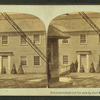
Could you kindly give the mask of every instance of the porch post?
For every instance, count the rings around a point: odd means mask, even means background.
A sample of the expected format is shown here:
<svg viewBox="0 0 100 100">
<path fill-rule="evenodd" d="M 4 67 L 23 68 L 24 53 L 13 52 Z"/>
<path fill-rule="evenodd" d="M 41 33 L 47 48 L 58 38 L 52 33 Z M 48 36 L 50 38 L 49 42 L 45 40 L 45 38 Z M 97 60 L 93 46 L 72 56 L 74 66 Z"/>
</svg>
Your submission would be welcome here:
<svg viewBox="0 0 100 100">
<path fill-rule="evenodd" d="M 0 73 L 1 75 L 2 65 L 2 56 L 0 56 Z"/>
<path fill-rule="evenodd" d="M 8 74 L 11 74 L 11 56 L 8 56 Z"/>
<path fill-rule="evenodd" d="M 80 54 L 77 55 L 78 67 L 78 72 L 80 72 Z"/>
<path fill-rule="evenodd" d="M 86 57 L 87 66 L 85 67 L 87 67 L 87 71 L 85 72 L 89 73 L 89 54 L 87 54 Z"/>
</svg>

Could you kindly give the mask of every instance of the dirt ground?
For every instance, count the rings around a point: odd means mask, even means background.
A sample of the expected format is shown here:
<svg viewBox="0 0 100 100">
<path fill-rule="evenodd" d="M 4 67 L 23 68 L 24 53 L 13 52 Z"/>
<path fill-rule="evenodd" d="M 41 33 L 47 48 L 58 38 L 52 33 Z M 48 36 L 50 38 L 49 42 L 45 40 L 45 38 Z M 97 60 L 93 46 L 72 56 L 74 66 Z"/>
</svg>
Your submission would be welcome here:
<svg viewBox="0 0 100 100">
<path fill-rule="evenodd" d="M 46 74 L 13 74 L 9 75 L 5 74 L 1 74 L 0 77 L 0 88 L 43 88 L 47 86 L 47 78 Z"/>
<path fill-rule="evenodd" d="M 49 87 L 52 88 L 100 88 L 100 73 L 72 73 L 64 76 L 66 77 L 70 77 L 72 80 L 69 82 L 58 82 L 58 80 L 55 81 L 55 77 L 52 81 L 49 82 Z"/>
</svg>

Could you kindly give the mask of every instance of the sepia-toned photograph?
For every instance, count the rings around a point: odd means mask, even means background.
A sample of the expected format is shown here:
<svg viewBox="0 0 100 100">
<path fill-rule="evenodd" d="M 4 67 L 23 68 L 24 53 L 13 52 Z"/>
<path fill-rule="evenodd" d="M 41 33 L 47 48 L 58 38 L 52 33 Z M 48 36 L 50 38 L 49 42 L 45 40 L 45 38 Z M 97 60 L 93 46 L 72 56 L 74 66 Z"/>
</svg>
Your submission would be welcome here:
<svg viewBox="0 0 100 100">
<path fill-rule="evenodd" d="M 5 5 L 1 5 L 0 16 L 0 95 L 3 96 L 61 96 L 99 96 L 100 94 L 100 37 L 100 6 L 94 5 L 91 6 L 87 5 L 45 5 Z"/>
<path fill-rule="evenodd" d="M 48 31 L 48 76 L 49 80 L 48 87 L 51 88 L 100 88 L 100 13 L 92 12 L 76 12 L 74 13 L 68 13 L 58 16 L 52 20 L 49 26 Z"/>
<path fill-rule="evenodd" d="M 33 15 L 26 14 L 22 13 L 9 13 L 3 12 L 5 13 L 0 13 L 0 88 L 42 88 L 47 87 L 47 79 L 46 62 L 46 32 L 44 24 L 39 18 Z"/>
</svg>

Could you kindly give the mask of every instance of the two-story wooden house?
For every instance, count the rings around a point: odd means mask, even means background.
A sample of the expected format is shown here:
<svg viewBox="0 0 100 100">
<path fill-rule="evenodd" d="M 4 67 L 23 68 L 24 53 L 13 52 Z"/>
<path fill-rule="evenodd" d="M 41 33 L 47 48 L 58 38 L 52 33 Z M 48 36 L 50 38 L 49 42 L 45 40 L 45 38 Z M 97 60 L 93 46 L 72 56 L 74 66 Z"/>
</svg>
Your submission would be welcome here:
<svg viewBox="0 0 100 100">
<path fill-rule="evenodd" d="M 46 73 L 46 62 L 44 62 L 41 58 L 31 47 L 25 40 L 14 28 L 4 17 L 1 13 L 0 16 L 0 74 L 3 66 L 4 68 L 4 65 L 6 69 L 6 73 L 10 74 L 12 69 L 13 64 L 15 64 L 16 68 L 17 71 L 21 62 L 22 66 L 24 73 Z M 8 14 L 13 20 L 27 36 L 30 40 L 34 42 L 37 47 L 46 55 L 46 34 L 45 27 L 43 23 L 40 19 L 35 16 L 21 13 L 8 13 Z"/>
<path fill-rule="evenodd" d="M 59 39 L 59 68 L 63 68 L 63 66 L 68 66 L 73 62 L 74 64 L 77 59 L 78 63 L 78 72 L 80 72 L 80 67 L 83 66 L 84 66 L 84 71 L 88 73 L 92 62 L 94 63 L 94 67 L 95 69 L 97 68 L 97 64 L 99 64 L 100 60 L 100 37 L 99 32 L 98 34 L 90 24 L 92 24 L 94 23 L 98 28 L 99 30 L 100 26 L 100 13 L 85 13 L 89 18 L 92 22 L 89 24 L 79 13 L 74 13 L 70 14 L 65 14 L 57 17 L 50 23 L 54 26 L 58 28 L 63 31 L 65 31 L 63 32 L 71 37 L 68 39 Z"/>
</svg>

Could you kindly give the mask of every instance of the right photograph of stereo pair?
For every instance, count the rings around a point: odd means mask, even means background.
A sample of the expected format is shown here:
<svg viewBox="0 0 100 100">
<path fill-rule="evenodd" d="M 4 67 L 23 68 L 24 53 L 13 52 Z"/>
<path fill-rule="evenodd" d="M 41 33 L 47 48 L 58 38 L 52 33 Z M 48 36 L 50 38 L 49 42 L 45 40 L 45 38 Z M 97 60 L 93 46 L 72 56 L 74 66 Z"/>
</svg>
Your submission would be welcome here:
<svg viewBox="0 0 100 100">
<path fill-rule="evenodd" d="M 72 13 L 67 13 L 59 16 L 53 19 L 50 24 L 48 30 L 48 48 L 47 52 L 48 60 L 48 87 L 51 88 L 100 88 L 100 13 L 92 12 L 76 12 Z"/>
</svg>

